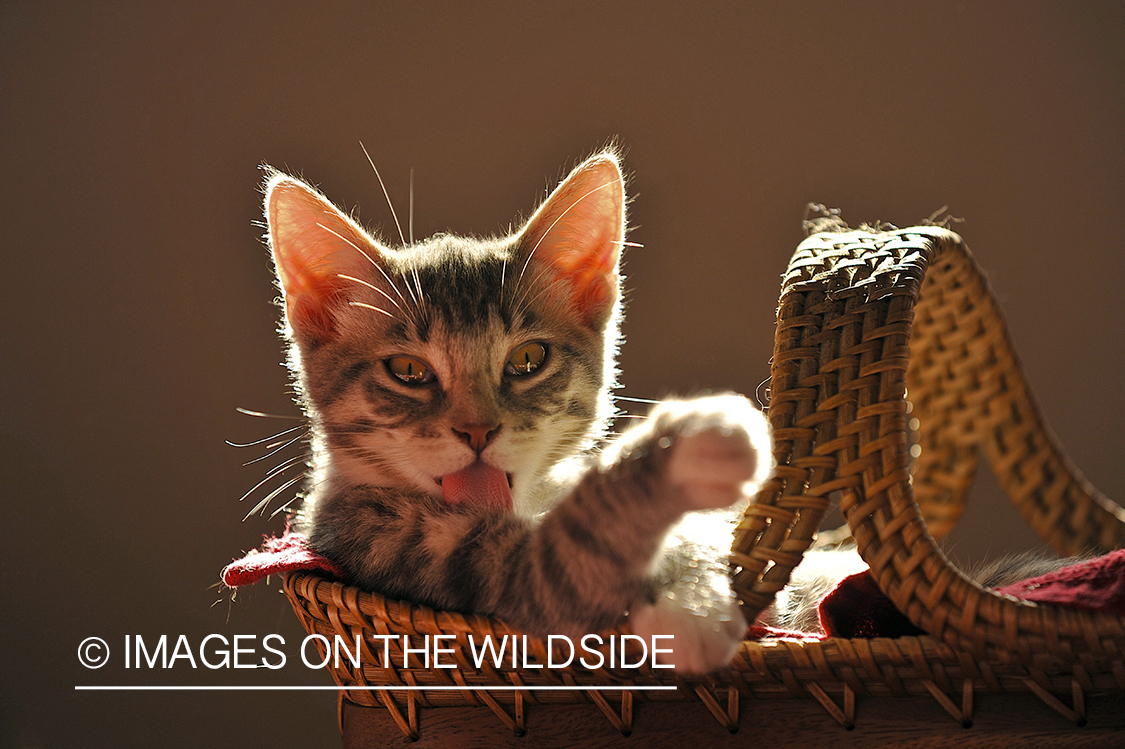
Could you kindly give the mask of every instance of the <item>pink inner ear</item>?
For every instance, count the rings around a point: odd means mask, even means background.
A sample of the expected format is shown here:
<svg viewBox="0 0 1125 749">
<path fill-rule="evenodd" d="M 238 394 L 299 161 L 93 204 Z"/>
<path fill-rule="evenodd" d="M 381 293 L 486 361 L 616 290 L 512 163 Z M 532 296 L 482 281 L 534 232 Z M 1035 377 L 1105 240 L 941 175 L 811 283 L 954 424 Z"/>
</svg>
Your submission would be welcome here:
<svg viewBox="0 0 1125 749">
<path fill-rule="evenodd" d="M 624 196 L 622 176 L 616 160 L 607 154 L 589 160 L 575 169 L 538 210 L 525 229 L 525 235 L 531 244 L 531 260 L 547 264 L 568 282 L 571 300 L 588 323 L 605 316 L 616 302 L 618 279 L 617 270 L 619 254 L 624 232 Z"/>
<path fill-rule="evenodd" d="M 290 322 L 294 329 L 319 340 L 329 340 L 335 336 L 336 324 L 331 309 L 342 284 L 334 284 L 324 277 L 309 276 L 303 283 L 303 291 L 299 294 L 286 294 L 286 312 Z"/>
<path fill-rule="evenodd" d="M 300 335 L 323 339 L 333 337 L 336 329 L 332 308 L 339 303 L 344 281 L 338 277 L 369 261 L 361 247 L 371 247 L 370 240 L 348 219 L 325 199 L 303 183 L 280 174 L 268 183 L 266 199 L 266 211 L 270 232 L 270 240 L 285 298 L 287 315 L 292 326 Z"/>
</svg>

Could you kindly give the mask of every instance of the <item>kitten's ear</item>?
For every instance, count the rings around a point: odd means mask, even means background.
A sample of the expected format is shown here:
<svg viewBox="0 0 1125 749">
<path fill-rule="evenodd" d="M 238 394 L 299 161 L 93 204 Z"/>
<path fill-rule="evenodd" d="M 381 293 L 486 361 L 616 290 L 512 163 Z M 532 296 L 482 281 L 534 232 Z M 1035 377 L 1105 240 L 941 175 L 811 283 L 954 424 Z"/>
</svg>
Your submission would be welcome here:
<svg viewBox="0 0 1125 749">
<path fill-rule="evenodd" d="M 287 318 L 295 333 L 302 339 L 323 342 L 334 337 L 336 330 L 335 310 L 347 303 L 342 295 L 346 282 L 340 275 L 361 276 L 365 267 L 379 261 L 379 249 L 375 242 L 354 222 L 318 192 L 298 179 L 276 172 L 266 181 L 265 208 L 270 246 L 284 297 Z"/>
<path fill-rule="evenodd" d="M 571 300 L 588 325 L 601 324 L 607 319 L 615 304 L 619 293 L 619 255 L 624 238 L 625 216 L 624 211 L 625 199 L 621 169 L 615 156 L 607 153 L 592 157 L 577 167 L 550 195 L 521 232 L 521 245 L 526 255 L 525 264 L 546 264 L 566 284 Z"/>
</svg>

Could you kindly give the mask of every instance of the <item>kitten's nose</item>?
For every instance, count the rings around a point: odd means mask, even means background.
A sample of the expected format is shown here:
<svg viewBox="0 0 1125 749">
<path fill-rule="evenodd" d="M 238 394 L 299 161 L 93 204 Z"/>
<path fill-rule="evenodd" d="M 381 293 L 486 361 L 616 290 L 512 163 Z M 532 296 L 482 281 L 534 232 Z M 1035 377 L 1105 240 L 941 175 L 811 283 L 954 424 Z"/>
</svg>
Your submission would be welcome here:
<svg viewBox="0 0 1125 749">
<path fill-rule="evenodd" d="M 468 424 L 470 425 L 454 426 L 453 430 L 455 434 L 475 451 L 479 453 L 488 445 L 500 430 L 500 424 Z"/>
</svg>

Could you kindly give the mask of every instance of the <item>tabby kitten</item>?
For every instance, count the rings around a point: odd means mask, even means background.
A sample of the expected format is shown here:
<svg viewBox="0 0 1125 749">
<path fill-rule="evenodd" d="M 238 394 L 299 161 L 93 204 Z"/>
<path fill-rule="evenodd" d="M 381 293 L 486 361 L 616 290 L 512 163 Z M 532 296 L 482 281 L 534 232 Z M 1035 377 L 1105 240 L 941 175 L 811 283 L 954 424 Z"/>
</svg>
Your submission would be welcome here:
<svg viewBox="0 0 1125 749">
<path fill-rule="evenodd" d="M 402 249 L 384 246 L 304 181 L 274 172 L 265 185 L 268 238 L 283 296 L 290 366 L 312 429 L 312 472 L 297 523 L 313 548 L 345 569 L 354 585 L 439 608 L 493 615 L 531 633 L 579 636 L 613 627 L 628 613 L 637 635 L 674 635 L 672 662 L 680 669 L 699 673 L 726 664 L 747 626 L 729 589 L 723 545 L 730 539 L 729 512 L 769 471 L 769 436 L 764 417 L 741 396 L 725 395 L 659 404 L 650 416 L 597 452 L 610 420 L 621 304 L 619 261 L 626 225 L 623 180 L 616 155 L 602 152 L 581 164 L 559 185 L 519 231 L 501 238 L 479 239 L 440 234 Z"/>
</svg>

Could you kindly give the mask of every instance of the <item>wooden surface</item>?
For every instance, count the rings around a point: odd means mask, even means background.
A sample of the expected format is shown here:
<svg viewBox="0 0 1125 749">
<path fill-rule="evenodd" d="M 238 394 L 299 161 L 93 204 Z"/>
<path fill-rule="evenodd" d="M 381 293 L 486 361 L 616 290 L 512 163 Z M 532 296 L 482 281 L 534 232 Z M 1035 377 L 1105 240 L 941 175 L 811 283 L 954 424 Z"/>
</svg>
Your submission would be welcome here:
<svg viewBox="0 0 1125 749">
<path fill-rule="evenodd" d="M 847 731 L 812 700 L 785 700 L 743 701 L 739 732 L 731 734 L 698 702 L 664 703 L 636 703 L 632 735 L 623 737 L 593 705 L 563 706 L 528 705 L 525 736 L 517 737 L 485 707 L 433 708 L 419 711 L 420 740 L 410 742 L 395 725 L 385 709 L 360 707 L 345 702 L 343 721 L 345 749 L 382 746 L 439 747 L 690 747 L 749 747 L 774 749 L 782 747 L 981 747 L 994 748 L 1125 747 L 1125 708 L 1118 695 L 1088 697 L 1086 726 L 1077 728 L 1031 695 L 978 694 L 972 728 L 964 728 L 930 698 L 892 698 L 859 700 L 856 708 L 856 728 Z"/>
</svg>

